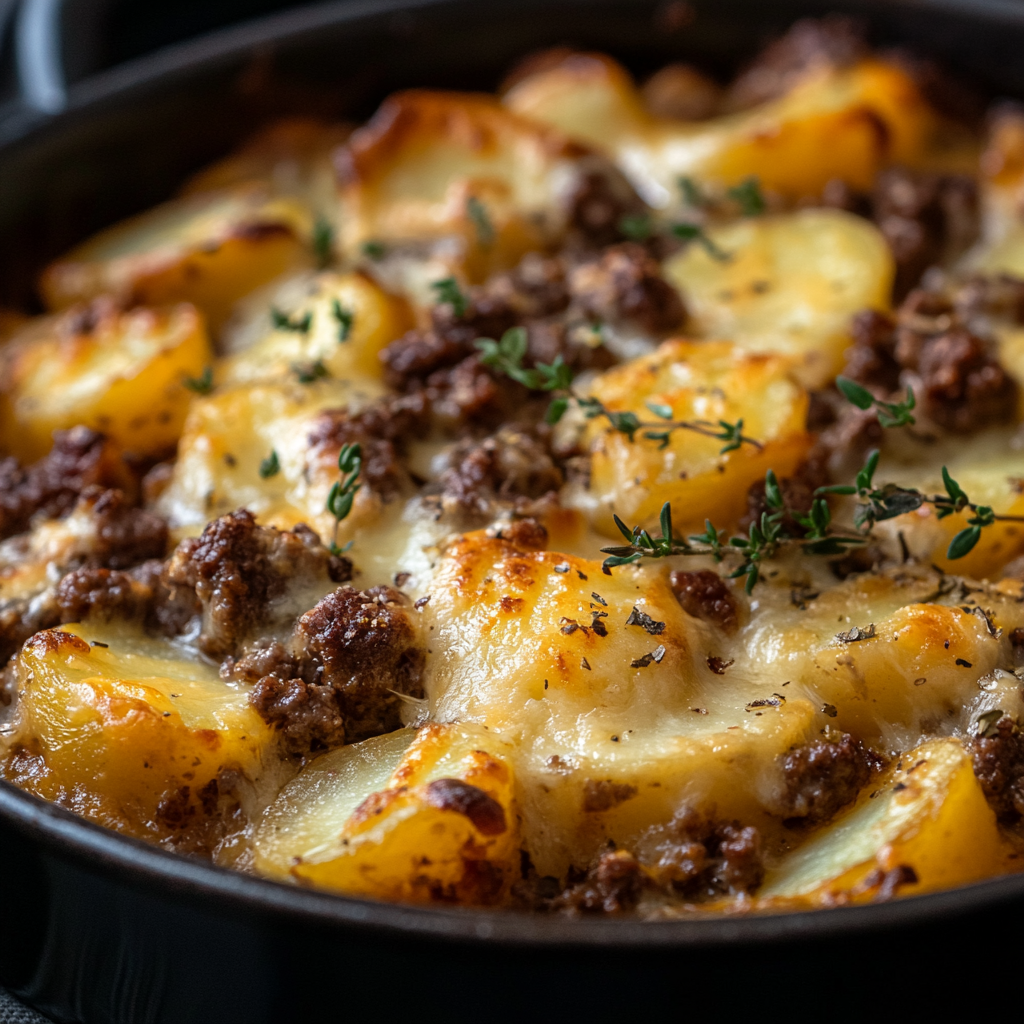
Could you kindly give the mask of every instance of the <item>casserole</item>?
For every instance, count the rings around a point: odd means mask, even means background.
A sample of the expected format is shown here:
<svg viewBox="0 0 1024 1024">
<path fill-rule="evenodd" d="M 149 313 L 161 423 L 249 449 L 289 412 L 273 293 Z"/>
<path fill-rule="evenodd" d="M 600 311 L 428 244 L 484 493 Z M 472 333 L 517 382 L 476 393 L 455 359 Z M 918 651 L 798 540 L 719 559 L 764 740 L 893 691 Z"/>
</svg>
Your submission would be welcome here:
<svg viewBox="0 0 1024 1024">
<path fill-rule="evenodd" d="M 28 855 L 28 861 L 14 860 L 6 877 L 43 878 L 50 889 L 49 914 L 31 906 L 11 916 L 25 927 L 3 959 L 10 983 L 36 1003 L 67 1019 L 199 1019 L 222 999 L 230 1001 L 217 1017 L 245 1019 L 304 1019 L 329 1002 L 334 973 L 310 978 L 307 955 L 286 921 L 308 929 L 350 964 L 354 977 L 388 979 L 377 965 L 394 962 L 399 948 L 416 964 L 409 989 L 409 1009 L 422 1008 L 443 963 L 456 958 L 460 968 L 460 996 L 479 1006 L 493 998 L 495 967 L 506 977 L 531 976 L 543 992 L 559 986 L 537 967 L 550 943 L 568 944 L 548 970 L 573 977 L 571 985 L 547 1004 L 564 997 L 567 1011 L 588 1005 L 607 1012 L 612 998 L 600 978 L 625 970 L 637 981 L 622 980 L 623 1009 L 667 999 L 673 990 L 666 974 L 682 946 L 702 949 L 702 971 L 719 958 L 724 979 L 745 968 L 744 953 L 765 971 L 765 941 L 788 939 L 795 945 L 770 949 L 782 961 L 808 957 L 816 936 L 832 934 L 837 942 L 828 959 L 836 958 L 861 928 L 884 929 L 901 920 L 910 928 L 933 915 L 972 914 L 995 903 L 1007 915 L 1019 881 L 1013 878 L 890 906 L 821 913 L 815 920 L 799 915 L 729 921 L 658 924 L 642 935 L 624 922 L 574 922 L 572 934 L 559 922 L 501 918 L 479 912 L 422 911 L 295 892 L 196 865 L 161 859 L 163 855 L 98 831 L 3 787 L 4 816 L 16 838 L 4 843 L 4 856 Z M 169 67 L 157 83 L 145 80 L 130 100 L 117 87 L 117 71 L 85 93 L 82 107 L 24 137 L 9 153 L 13 197 L 21 196 L 20 224 L 9 218 L 10 239 L 26 238 L 41 260 L 125 210 L 112 204 L 143 205 L 155 199 L 217 143 L 223 149 L 225 122 L 237 130 L 247 126 L 236 110 L 249 103 L 229 96 L 222 109 L 206 109 L 197 135 L 165 164 L 157 146 L 139 148 L 160 166 L 160 173 L 103 177 L 112 207 L 102 210 L 91 182 L 78 177 L 100 153 L 117 153 L 131 134 L 192 101 L 200 103 L 235 71 L 252 42 L 244 38 L 206 42 L 212 51 L 181 88 L 184 65 Z M 279 39 L 282 67 L 310 71 L 327 24 L 338 25 L 338 39 L 362 50 L 366 64 L 372 63 L 374 40 L 399 70 L 393 78 L 362 85 L 367 102 L 398 83 L 475 84 L 515 53 L 567 36 L 585 44 L 608 48 L 642 65 L 644 52 L 650 56 L 650 10 L 634 5 L 596 5 L 561 8 L 538 29 L 520 6 L 513 15 L 498 9 L 439 4 L 417 11 L 413 20 L 386 21 L 395 12 L 361 14 L 358 8 L 318 9 L 285 16 L 250 31 Z M 78 925 L 110 926 L 111 916 L 89 910 L 91 886 L 68 874 L 67 864 L 132 881 L 114 903 L 142 920 L 159 921 L 165 942 L 175 917 L 173 893 L 223 908 L 219 935 L 209 920 L 183 919 L 192 966 L 163 952 L 149 952 L 126 921 L 120 930 L 134 939 L 121 944 L 118 958 L 109 956 L 111 943 L 102 936 L 73 936 L 60 914 L 77 915 Z M 756 23 L 734 11 L 717 8 L 699 15 L 690 41 L 712 60 L 727 60 L 753 32 Z M 977 20 L 978 50 L 963 53 L 968 70 L 979 71 L 996 38 L 1007 39 L 1011 12 L 991 10 Z M 954 40 L 961 13 L 935 11 L 920 43 L 944 56 L 942 40 Z M 226 948 L 247 963 L 245 985 L 226 987 L 220 966 Z M 58 195 L 71 211 L 48 237 L 30 217 L 38 211 L 54 212 Z M 80 975 L 63 964 L 69 948 L 79 955 L 95 947 L 102 951 L 96 962 L 82 963 Z M 36 192 L 44 159 L 47 167 L 67 167 L 67 177 Z M 903 10 L 887 8 L 878 14 L 878 28 L 899 31 Z M 99 980 L 103 970 L 131 972 L 133 984 L 111 982 L 104 995 Z M 924 950 L 921 935 L 935 935 L 927 927 L 897 940 L 900 949 Z M 158 912 L 145 912 L 139 882 L 150 898 L 166 902 Z M 497 1015 L 519 1007 L 514 994 L 502 996 Z M 60 979 L 83 978 L 75 992 L 57 991 Z M 203 987 L 196 962 L 218 966 Z M 422 932 L 460 943 L 420 945 Z M 1012 61 L 995 87 L 1013 89 Z M 662 19 L 658 38 L 671 52 L 671 35 Z M 442 70 L 435 76 L 424 63 L 427 49 Z M 372 1013 L 372 993 L 347 997 L 350 1008 L 362 997 Z M 76 139 L 81 147 L 77 163 L 65 158 Z M 377 955 L 368 936 L 372 934 L 385 943 Z M 199 946 L 200 934 L 214 940 L 215 948 Z M 396 36 L 376 35 L 383 21 Z M 115 991 L 124 1003 L 102 1005 Z M 28 279 L 11 272 L 8 287 Z M 267 114 L 257 103 L 251 120 Z M 772 11 L 783 21 L 795 12 Z M 151 971 L 172 971 L 164 980 Z M 153 104 L 142 110 L 140 95 Z M 501 942 L 501 956 L 489 951 Z M 350 112 L 361 112 L 354 97 Z"/>
</svg>

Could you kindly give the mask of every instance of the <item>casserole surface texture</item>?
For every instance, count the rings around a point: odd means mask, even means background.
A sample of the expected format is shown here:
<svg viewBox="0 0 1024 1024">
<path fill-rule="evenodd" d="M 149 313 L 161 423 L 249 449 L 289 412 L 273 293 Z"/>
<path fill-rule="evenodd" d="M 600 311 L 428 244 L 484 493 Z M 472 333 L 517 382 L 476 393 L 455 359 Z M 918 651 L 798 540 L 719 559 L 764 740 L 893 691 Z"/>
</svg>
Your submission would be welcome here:
<svg viewBox="0 0 1024 1024">
<path fill-rule="evenodd" d="M 1024 607 L 1024 116 L 985 105 L 921 59 L 870 48 L 852 20 L 799 21 L 725 85 L 689 64 L 669 64 L 639 83 L 609 55 L 564 49 L 527 56 L 495 94 L 413 89 L 392 94 L 362 126 L 308 116 L 276 121 L 156 208 L 107 229 L 48 264 L 37 283 L 46 313 L 5 312 L 0 323 L 0 777 L 99 824 L 168 849 L 278 881 L 374 899 L 663 920 L 710 914 L 808 909 L 884 901 L 1018 872 L 1022 864 Z"/>
</svg>

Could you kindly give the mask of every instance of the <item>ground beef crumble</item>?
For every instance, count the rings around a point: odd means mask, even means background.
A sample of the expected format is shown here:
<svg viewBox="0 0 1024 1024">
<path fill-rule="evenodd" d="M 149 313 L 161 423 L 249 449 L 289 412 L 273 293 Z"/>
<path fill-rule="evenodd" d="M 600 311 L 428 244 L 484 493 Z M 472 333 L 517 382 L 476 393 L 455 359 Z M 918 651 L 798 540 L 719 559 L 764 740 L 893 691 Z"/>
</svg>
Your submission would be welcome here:
<svg viewBox="0 0 1024 1024">
<path fill-rule="evenodd" d="M 732 821 L 713 821 L 691 808 L 684 808 L 674 816 L 657 848 L 658 858 L 650 869 L 656 881 L 691 899 L 711 898 L 725 894 L 733 895 L 750 892 L 759 885 L 764 875 L 762 843 L 758 829 Z"/>
<path fill-rule="evenodd" d="M 1005 716 L 996 724 L 994 736 L 975 736 L 969 741 L 968 748 L 972 757 L 974 771 L 989 803 L 1000 818 L 1005 821 L 1015 821 L 1024 815 L 1024 738 L 1017 723 L 1009 716 Z"/>
<path fill-rule="evenodd" d="M 692 616 L 706 620 L 727 632 L 733 632 L 738 624 L 737 608 L 729 584 L 717 573 L 711 570 L 686 571 L 676 570 L 670 574 L 670 584 L 683 609 Z"/>
<path fill-rule="evenodd" d="M 300 617 L 288 642 L 256 642 L 241 657 L 225 659 L 222 676 L 254 684 L 250 702 L 267 722 L 280 730 L 284 745 L 290 752 L 301 755 L 388 732 L 401 727 L 401 695 L 421 697 L 425 653 L 419 644 L 402 594 L 387 586 L 360 591 L 348 586 L 337 589 Z"/>
<path fill-rule="evenodd" d="M 782 812 L 785 818 L 799 818 L 809 823 L 819 823 L 829 819 L 841 808 L 854 800 L 884 762 L 879 756 L 849 734 L 844 733 L 834 740 L 818 740 L 793 748 L 780 759 L 786 786 Z"/>
<path fill-rule="evenodd" d="M 68 431 L 55 431 L 53 447 L 48 455 L 30 466 L 22 467 L 15 458 L 0 459 L 0 540 L 28 529 L 33 517 L 56 518 L 69 514 L 82 493 L 91 486 L 135 491 L 136 482 L 115 448 L 103 435 L 80 425 Z"/>
<path fill-rule="evenodd" d="M 921 411 L 935 424 L 952 432 L 971 432 L 1012 418 L 1018 401 L 1018 386 L 999 363 L 993 344 L 970 329 L 966 322 L 969 311 L 979 309 L 988 294 L 994 304 L 1016 304 L 1013 290 L 1004 278 L 998 284 L 988 288 L 975 281 L 957 297 L 918 288 L 907 297 L 894 319 L 875 312 L 860 314 L 853 323 L 854 346 L 847 353 L 845 375 L 864 384 L 883 398 L 908 385 L 913 386 Z"/>
<path fill-rule="evenodd" d="M 199 538 L 182 541 L 172 557 L 163 576 L 171 604 L 187 607 L 190 602 L 201 622 L 198 644 L 208 656 L 222 658 L 237 651 L 243 641 L 269 622 L 272 612 L 271 603 L 284 597 L 288 590 L 345 581 L 352 575 L 349 561 L 331 554 L 313 531 L 301 523 L 288 532 L 258 525 L 252 513 L 242 509 L 216 519 L 207 526 Z M 287 618 L 289 609 L 285 602 L 280 613 Z"/>
</svg>

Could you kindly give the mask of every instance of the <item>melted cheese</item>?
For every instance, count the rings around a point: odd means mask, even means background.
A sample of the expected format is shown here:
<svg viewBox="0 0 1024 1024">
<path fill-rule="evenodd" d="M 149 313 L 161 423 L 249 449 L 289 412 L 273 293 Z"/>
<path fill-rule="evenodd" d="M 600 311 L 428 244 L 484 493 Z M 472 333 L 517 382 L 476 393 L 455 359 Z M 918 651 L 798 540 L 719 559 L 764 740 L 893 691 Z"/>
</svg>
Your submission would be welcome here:
<svg viewBox="0 0 1024 1024">
<path fill-rule="evenodd" d="M 552 69 L 538 71 L 513 86 L 504 99 L 511 110 L 553 126 L 612 155 L 647 202 L 658 209 L 678 205 L 677 178 L 688 175 L 729 186 L 755 174 L 765 187 L 793 199 L 818 194 L 830 179 L 838 178 L 863 191 L 870 188 L 875 172 L 888 161 L 913 162 L 920 158 L 928 143 L 933 117 L 909 75 L 889 64 L 867 60 L 849 69 L 815 69 L 785 95 L 745 112 L 691 124 L 651 115 L 644 107 L 642 97 L 622 67 L 602 55 L 574 54 Z"/>
</svg>

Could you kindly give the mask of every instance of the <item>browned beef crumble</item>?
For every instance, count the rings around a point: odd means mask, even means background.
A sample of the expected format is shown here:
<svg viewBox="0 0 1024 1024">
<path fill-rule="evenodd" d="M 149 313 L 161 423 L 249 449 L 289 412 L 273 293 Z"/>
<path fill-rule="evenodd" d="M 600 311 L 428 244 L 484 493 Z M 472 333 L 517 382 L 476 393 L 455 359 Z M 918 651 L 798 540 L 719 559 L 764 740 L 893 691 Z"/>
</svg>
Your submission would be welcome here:
<svg viewBox="0 0 1024 1024">
<path fill-rule="evenodd" d="M 246 638 L 269 623 L 272 603 L 292 587 L 307 587 L 343 581 L 351 577 L 351 562 L 331 554 L 313 531 L 301 523 L 288 532 L 258 525 L 252 513 L 242 509 L 210 522 L 199 538 L 182 541 L 172 557 L 164 575 L 171 606 L 191 607 L 202 618 L 198 644 L 207 655 L 222 658 L 235 652 Z"/>
<path fill-rule="evenodd" d="M 646 213 L 647 208 L 621 174 L 602 168 L 583 175 L 569 198 L 569 235 L 567 243 L 569 247 L 598 248 L 620 242 L 625 238 L 621 228 L 624 217 Z"/>
<path fill-rule="evenodd" d="M 425 653 L 418 643 L 402 594 L 390 587 L 377 587 L 361 592 L 350 586 L 340 588 L 326 597 L 298 620 L 294 636 L 295 647 L 304 659 L 322 665 L 322 681 L 334 689 L 346 721 L 346 732 L 352 741 L 400 728 L 400 694 L 418 697 L 422 695 L 422 675 Z"/>
<path fill-rule="evenodd" d="M 162 558 L 166 553 L 168 541 L 168 528 L 165 520 L 156 514 L 130 506 L 122 491 L 92 486 L 84 490 L 76 507 L 76 512 L 87 511 L 94 523 L 95 534 L 89 554 L 85 558 L 84 565 L 120 569 L 129 568 L 149 559 Z"/>
<path fill-rule="evenodd" d="M 257 681 L 250 697 L 251 704 L 268 724 L 279 730 L 283 746 L 290 753 L 302 755 L 314 750 L 330 749 L 344 744 L 346 737 L 345 726 L 334 689 L 330 686 L 308 683 L 300 678 L 283 678 L 273 675 L 265 675 Z"/>
<path fill-rule="evenodd" d="M 383 398 L 355 415 L 343 409 L 325 411 L 316 420 L 308 438 L 307 460 L 311 463 L 335 462 L 342 445 L 359 443 L 362 450 L 361 482 L 384 501 L 394 500 L 408 480 L 402 462 L 408 440 L 425 427 L 427 420 L 427 404 L 422 394 Z"/>
<path fill-rule="evenodd" d="M 477 443 L 467 442 L 452 452 L 451 464 L 439 481 L 444 507 L 481 515 L 493 515 L 502 503 L 521 505 L 557 492 L 564 482 L 564 477 L 543 439 L 534 431 L 505 427 L 496 434 Z"/>
<path fill-rule="evenodd" d="M 122 492 L 89 485 L 79 497 L 73 511 L 88 522 L 88 528 L 80 531 L 65 563 L 51 562 L 52 572 L 89 574 L 130 567 L 143 560 L 163 557 L 167 542 L 167 527 L 164 521 L 151 513 L 128 506 Z M 0 664 L 5 663 L 30 636 L 43 629 L 51 628 L 62 621 L 73 621 L 65 617 L 61 601 L 62 582 L 56 585 L 48 583 L 38 592 L 0 603 Z"/>
<path fill-rule="evenodd" d="M 586 779 L 584 785 L 583 803 L 582 808 L 585 813 L 600 813 L 611 809 L 636 796 L 638 791 L 636 786 L 625 783 L 618 783 L 611 780 L 602 780 Z"/>
<path fill-rule="evenodd" d="M 609 914 L 616 914 L 634 910 L 644 889 L 649 883 L 646 873 L 633 855 L 625 850 L 609 850 L 599 855 L 588 871 L 570 882 L 561 893 L 538 909 L 556 910 L 574 914 L 582 912 L 599 912 Z"/>
<path fill-rule="evenodd" d="M 299 618 L 288 642 L 257 641 L 240 658 L 226 658 L 221 670 L 222 676 L 255 684 L 249 701 L 267 722 L 279 730 L 286 750 L 302 755 L 400 728 L 401 695 L 421 697 L 424 652 L 417 642 L 404 597 L 389 586 L 359 591 L 347 585 L 336 590 Z"/>
<path fill-rule="evenodd" d="M 549 537 L 546 528 L 536 518 L 526 517 L 504 522 L 488 532 L 497 539 L 503 540 L 517 548 L 524 549 L 544 550 L 548 546 Z"/>
<path fill-rule="evenodd" d="M 691 899 L 711 898 L 725 894 L 733 895 L 750 892 L 760 884 L 764 874 L 762 844 L 759 831 L 753 826 L 742 826 L 739 822 L 713 821 L 690 808 L 685 808 L 675 815 L 657 849 L 658 861 L 651 866 L 651 872 L 656 881 Z"/>
<path fill-rule="evenodd" d="M 569 278 L 569 287 L 574 300 L 586 314 L 601 321 L 633 324 L 649 334 L 662 335 L 681 327 L 685 318 L 685 309 L 679 292 L 662 277 L 660 264 L 638 243 L 626 242 L 605 249 L 597 259 L 582 263 L 573 270 Z"/>
<path fill-rule="evenodd" d="M 53 447 L 48 455 L 30 466 L 22 467 L 15 458 L 0 459 L 0 540 L 28 529 L 34 517 L 50 518 L 61 517 L 71 512 L 81 494 L 90 486 L 125 488 L 134 490 L 135 482 L 117 451 L 104 436 L 80 425 L 68 431 L 55 431 Z"/>
<path fill-rule="evenodd" d="M 84 568 L 71 572 L 60 581 L 55 595 L 61 623 L 79 622 L 91 618 L 107 621 L 143 619 L 149 615 L 156 599 L 163 563 L 153 559 L 130 571 L 101 568 Z"/>
<path fill-rule="evenodd" d="M 974 772 L 980 783 L 990 806 L 1003 821 L 1014 821 L 1024 815 L 1024 736 L 1015 720 L 1005 715 L 997 724 L 995 735 L 990 737 L 978 736 L 971 739 L 968 746 L 972 756 Z"/>
<path fill-rule="evenodd" d="M 977 187 L 973 178 L 964 175 L 942 174 L 914 171 L 904 167 L 893 167 L 881 171 L 876 179 L 871 197 L 873 218 L 887 241 L 896 261 L 897 273 L 893 291 L 899 300 L 918 284 L 924 271 L 934 265 L 945 265 L 967 250 L 978 236 L 979 222 Z"/>
<path fill-rule="evenodd" d="M 727 632 L 733 632 L 738 624 L 737 607 L 728 584 L 717 572 L 709 570 L 686 571 L 676 570 L 670 574 L 670 584 L 683 609 L 692 616 L 706 620 Z"/>
<path fill-rule="evenodd" d="M 733 82 L 726 93 L 726 108 L 732 110 L 744 109 L 783 95 L 802 77 L 817 68 L 850 66 L 868 53 L 862 24 L 851 18 L 839 15 L 831 15 L 820 19 L 803 19 L 797 22 L 780 38 L 763 49 L 754 60 Z"/>
<path fill-rule="evenodd" d="M 1019 387 L 1000 365 L 993 344 L 964 326 L 965 313 L 958 312 L 954 300 L 938 292 L 918 290 L 908 295 L 894 320 L 877 313 L 862 314 L 854 322 L 854 346 L 848 351 L 845 375 L 857 380 L 881 395 L 892 392 L 894 381 L 913 384 L 920 408 L 935 424 L 953 432 L 971 432 L 992 424 L 1008 421 L 1016 410 Z M 1005 302 L 1012 290 L 1004 279 L 990 291 L 994 302 Z M 975 281 L 965 297 L 976 309 L 985 290 Z"/>
<path fill-rule="evenodd" d="M 818 740 L 793 748 L 780 759 L 786 786 L 782 812 L 785 818 L 800 818 L 811 823 L 819 823 L 831 818 L 838 810 L 854 800 L 883 762 L 878 756 L 849 734 L 844 733 L 836 740 Z"/>
</svg>

